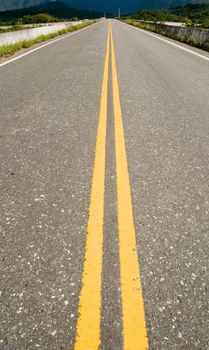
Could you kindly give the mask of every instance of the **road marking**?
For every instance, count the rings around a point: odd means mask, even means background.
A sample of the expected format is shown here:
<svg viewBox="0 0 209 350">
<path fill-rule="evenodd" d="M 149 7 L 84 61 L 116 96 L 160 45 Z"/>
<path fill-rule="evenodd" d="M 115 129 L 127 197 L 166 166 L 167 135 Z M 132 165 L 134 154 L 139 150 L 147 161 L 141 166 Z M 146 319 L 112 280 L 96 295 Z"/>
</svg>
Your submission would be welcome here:
<svg viewBox="0 0 209 350">
<path fill-rule="evenodd" d="M 134 224 L 132 204 L 130 184 L 126 151 L 123 125 L 119 91 L 117 72 L 114 44 L 112 30 L 111 29 L 111 42 L 112 64 L 113 96 L 114 112 L 115 134 L 116 171 L 117 177 L 117 190 L 118 212 L 118 225 L 120 252 L 120 272 L 122 296 L 123 331 L 124 339 L 124 350 L 143 350 L 148 349 L 148 343 L 145 318 L 139 267 L 137 252 L 135 228 Z"/>
<path fill-rule="evenodd" d="M 74 350 L 97 350 L 100 344 L 100 332 L 101 286 L 103 247 L 103 232 L 104 210 L 105 173 L 106 134 L 107 116 L 108 81 L 110 46 L 110 29 L 108 35 L 102 89 L 99 122 L 97 136 L 95 156 L 92 184 L 89 213 L 85 258 L 82 281 L 82 287 L 80 297 L 79 316 L 77 326 L 77 335 Z"/>
<path fill-rule="evenodd" d="M 130 27 L 140 31 L 157 39 L 167 43 L 171 45 L 179 48 L 187 52 L 191 53 L 208 61 L 209 61 L 209 57 L 207 57 L 196 52 L 186 48 L 173 42 L 160 37 L 161 36 L 158 36 L 149 32 L 149 31 L 144 30 L 128 24 L 123 22 L 122 23 L 129 26 L 130 26 Z"/>
<path fill-rule="evenodd" d="M 47 42 L 47 43 L 40 46 L 24 53 L 19 55 L 19 56 L 13 58 L 8 60 L 8 61 L 1 63 L 0 62 L 0 67 L 2 67 L 4 66 L 28 55 L 45 47 L 53 44 L 68 37 L 79 33 L 87 29 L 88 29 L 94 25 L 98 24 L 100 22 L 98 22 L 89 26 L 71 33 L 59 38 L 52 40 L 54 41 Z"/>
</svg>

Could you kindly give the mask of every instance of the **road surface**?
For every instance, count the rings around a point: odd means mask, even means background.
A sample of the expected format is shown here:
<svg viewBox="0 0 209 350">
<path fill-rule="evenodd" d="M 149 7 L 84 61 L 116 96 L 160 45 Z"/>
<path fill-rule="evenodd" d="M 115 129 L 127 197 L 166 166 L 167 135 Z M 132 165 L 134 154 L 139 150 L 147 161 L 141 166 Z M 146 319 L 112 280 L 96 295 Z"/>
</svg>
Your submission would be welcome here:
<svg viewBox="0 0 209 350">
<path fill-rule="evenodd" d="M 1 157 L 0 164 L 1 222 L 1 262 L 0 301 L 1 309 L 0 350 L 48 349 L 107 350 L 209 350 L 209 295 L 208 291 L 209 241 L 209 55 L 205 52 L 135 28 L 114 20 L 105 20 L 73 35 L 69 35 L 37 50 L 30 49 L 24 57 L 20 51 L 10 63 L 7 58 L 0 62 L 0 141 Z"/>
</svg>

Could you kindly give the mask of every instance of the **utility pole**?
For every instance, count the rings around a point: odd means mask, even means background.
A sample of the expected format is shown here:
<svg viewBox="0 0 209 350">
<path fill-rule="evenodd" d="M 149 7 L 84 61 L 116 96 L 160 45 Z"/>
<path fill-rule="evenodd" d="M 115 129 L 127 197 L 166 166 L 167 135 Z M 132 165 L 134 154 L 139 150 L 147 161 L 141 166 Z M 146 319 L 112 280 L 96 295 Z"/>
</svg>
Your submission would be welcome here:
<svg viewBox="0 0 209 350">
<path fill-rule="evenodd" d="M 120 20 L 121 14 L 120 8 L 119 7 L 118 12 L 118 17 Z"/>
</svg>

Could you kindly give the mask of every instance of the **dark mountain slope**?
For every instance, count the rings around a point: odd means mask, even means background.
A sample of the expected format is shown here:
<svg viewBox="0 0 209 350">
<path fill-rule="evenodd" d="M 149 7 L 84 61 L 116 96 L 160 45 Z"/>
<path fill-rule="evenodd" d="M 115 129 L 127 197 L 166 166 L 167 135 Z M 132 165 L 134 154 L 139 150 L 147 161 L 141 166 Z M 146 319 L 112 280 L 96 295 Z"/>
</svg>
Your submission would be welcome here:
<svg viewBox="0 0 209 350">
<path fill-rule="evenodd" d="M 116 13 L 120 6 L 122 12 L 133 12 L 142 9 L 154 9 L 167 8 L 176 6 L 180 5 L 181 6 L 187 3 L 192 3 L 205 2 L 209 3 L 209 0 L 60 0 L 72 8 L 82 9 L 110 12 Z M 14 9 L 23 8 L 27 8 L 32 6 L 39 5 L 44 1 L 42 0 L 0 0 L 0 11 Z M 56 0 L 47 0 L 53 2 Z"/>
<path fill-rule="evenodd" d="M 21 9 L 2 12 L 0 12 L 0 20 L 9 20 L 17 18 L 22 18 L 23 16 L 30 15 L 34 15 L 42 13 L 47 13 L 51 15 L 62 19 L 76 17 L 80 19 L 89 18 L 98 18 L 102 16 L 102 13 L 85 10 L 81 10 L 68 7 L 68 6 L 61 2 L 51 2 L 49 3 L 43 3 L 40 5 L 32 7 Z"/>
<path fill-rule="evenodd" d="M 127 16 L 124 16 L 124 18 L 131 18 L 139 20 L 152 21 L 160 21 L 164 22 L 169 21 L 184 22 L 195 25 L 200 25 L 205 28 L 209 28 L 209 4 L 188 4 L 184 6 L 180 6 L 167 9 L 147 10 L 142 10 L 134 14 L 131 14 Z"/>
</svg>

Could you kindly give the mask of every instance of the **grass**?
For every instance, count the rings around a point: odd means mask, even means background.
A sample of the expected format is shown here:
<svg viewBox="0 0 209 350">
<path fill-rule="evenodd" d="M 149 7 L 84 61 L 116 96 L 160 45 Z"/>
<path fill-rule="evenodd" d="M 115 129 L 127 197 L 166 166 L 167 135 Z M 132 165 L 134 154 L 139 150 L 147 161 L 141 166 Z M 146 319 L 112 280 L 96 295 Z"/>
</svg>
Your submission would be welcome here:
<svg viewBox="0 0 209 350">
<path fill-rule="evenodd" d="M 143 29 L 171 38 L 198 48 L 200 48 L 204 50 L 209 52 L 209 42 L 208 42 L 201 40 L 195 40 L 191 38 L 191 37 L 187 35 L 183 36 L 178 36 L 166 30 L 159 27 L 158 26 L 157 24 L 147 24 L 132 20 L 133 19 L 128 19 L 123 21 L 126 23 L 132 25 L 141 29 Z"/>
<path fill-rule="evenodd" d="M 45 35 L 38 36 L 38 37 L 32 40 L 27 40 L 23 41 L 13 44 L 11 44 L 0 46 L 0 57 L 7 57 L 13 54 L 21 49 L 28 48 L 35 44 L 41 43 L 42 42 L 56 37 L 60 35 L 66 34 L 89 26 L 94 23 L 96 23 L 94 21 L 90 21 L 84 23 L 73 26 L 69 26 L 68 28 L 49 34 Z"/>
<path fill-rule="evenodd" d="M 148 9 L 142 10 L 134 14 L 128 16 L 124 16 L 123 19 L 127 19 L 147 21 L 160 22 L 182 22 L 195 27 L 209 28 L 209 3 L 204 2 L 202 3 L 198 2 L 193 4 L 192 3 L 181 6 L 178 6 L 165 9 Z"/>
<path fill-rule="evenodd" d="M 18 25 L 15 25 L 11 26 L 7 28 L 0 28 L 0 33 L 4 33 L 16 31 L 28 29 L 32 29 L 31 28 L 30 26 Z"/>
</svg>

